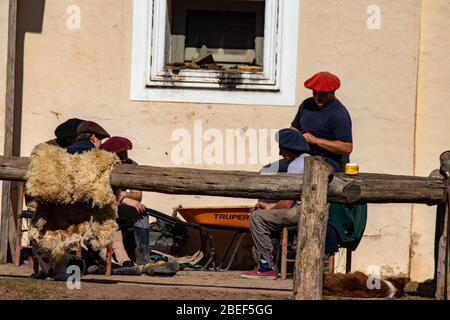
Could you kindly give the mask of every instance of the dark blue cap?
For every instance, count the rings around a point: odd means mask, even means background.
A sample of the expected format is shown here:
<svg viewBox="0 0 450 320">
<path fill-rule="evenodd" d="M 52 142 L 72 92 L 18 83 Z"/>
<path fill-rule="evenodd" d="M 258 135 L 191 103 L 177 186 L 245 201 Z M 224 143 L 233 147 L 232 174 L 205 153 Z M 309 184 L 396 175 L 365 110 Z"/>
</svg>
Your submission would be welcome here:
<svg viewBox="0 0 450 320">
<path fill-rule="evenodd" d="M 309 152 L 310 150 L 308 143 L 301 133 L 293 129 L 287 128 L 281 130 L 277 132 L 275 137 L 280 146 L 285 148 L 302 152 Z"/>
<path fill-rule="evenodd" d="M 77 128 L 79 124 L 84 121 L 81 119 L 76 118 L 73 118 L 69 119 L 63 123 L 62 123 L 55 129 L 54 133 L 57 138 L 62 139 L 74 137 L 78 136 L 77 135 Z"/>
</svg>

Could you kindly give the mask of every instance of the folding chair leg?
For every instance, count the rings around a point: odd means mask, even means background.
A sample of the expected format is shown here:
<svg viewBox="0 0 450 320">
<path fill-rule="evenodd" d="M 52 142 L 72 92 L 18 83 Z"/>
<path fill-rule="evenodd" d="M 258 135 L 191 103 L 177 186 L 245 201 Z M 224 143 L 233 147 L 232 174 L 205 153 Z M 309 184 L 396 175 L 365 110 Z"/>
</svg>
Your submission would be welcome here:
<svg viewBox="0 0 450 320">
<path fill-rule="evenodd" d="M 111 262 L 112 256 L 112 244 L 111 244 L 106 247 L 105 265 L 105 275 L 107 276 L 111 276 L 112 270 Z"/>
<path fill-rule="evenodd" d="M 287 275 L 287 256 L 288 236 L 288 232 L 287 227 L 283 227 L 282 232 L 282 238 L 281 257 L 281 279 L 284 280 L 286 279 Z"/>
<path fill-rule="evenodd" d="M 29 259 L 29 260 L 31 263 L 33 270 L 33 271 L 36 275 L 39 271 L 39 262 L 35 255 L 31 255 Z"/>
<path fill-rule="evenodd" d="M 333 274 L 334 273 L 335 265 L 335 256 L 333 253 L 331 256 L 330 254 L 329 261 L 329 274 Z"/>
<path fill-rule="evenodd" d="M 351 272 L 352 256 L 352 250 L 351 250 L 347 248 L 346 251 L 346 273 L 350 273 Z"/>
<path fill-rule="evenodd" d="M 233 238 L 233 239 L 228 248 L 225 254 L 219 267 L 218 266 L 218 271 L 228 271 L 234 261 L 235 258 L 238 251 L 247 232 L 237 232 Z M 233 245 L 234 243 L 234 248 L 227 265 L 225 268 L 222 268 L 223 263 L 224 263 L 230 249 Z M 239 239 L 236 242 L 235 244 L 235 239 Z"/>
</svg>

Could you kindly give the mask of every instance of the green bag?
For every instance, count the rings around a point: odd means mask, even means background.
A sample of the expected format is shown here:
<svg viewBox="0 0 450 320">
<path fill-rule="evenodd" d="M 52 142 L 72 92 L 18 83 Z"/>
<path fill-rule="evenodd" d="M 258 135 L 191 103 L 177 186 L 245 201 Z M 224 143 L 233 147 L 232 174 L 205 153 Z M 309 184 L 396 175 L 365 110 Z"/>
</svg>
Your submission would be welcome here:
<svg viewBox="0 0 450 320">
<path fill-rule="evenodd" d="M 357 248 L 363 236 L 367 220 L 367 204 L 355 205 L 348 205 L 336 203 L 331 203 L 329 213 L 329 223 L 336 231 L 338 240 L 338 244 L 342 247 L 350 249 L 353 251 Z"/>
</svg>

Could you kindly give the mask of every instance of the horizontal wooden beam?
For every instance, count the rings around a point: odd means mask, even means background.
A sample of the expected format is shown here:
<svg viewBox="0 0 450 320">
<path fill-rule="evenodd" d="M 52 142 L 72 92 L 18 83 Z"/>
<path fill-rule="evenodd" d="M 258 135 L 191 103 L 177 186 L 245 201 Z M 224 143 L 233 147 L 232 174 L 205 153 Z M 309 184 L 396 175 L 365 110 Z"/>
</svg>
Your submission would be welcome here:
<svg viewBox="0 0 450 320">
<path fill-rule="evenodd" d="M 264 175 L 254 172 L 194 169 L 147 166 L 134 166 L 118 164 L 114 169 L 111 178 L 111 186 L 171 194 L 186 194 L 257 199 L 274 199 L 299 200 L 301 193 L 303 175 L 286 174 Z M 444 180 L 436 177 L 418 177 L 377 174 L 360 174 L 356 176 L 349 176 L 342 174 L 336 174 L 331 179 L 328 192 L 328 198 L 329 202 L 349 203 L 423 203 L 431 205 L 444 202 L 446 198 Z M 0 157 L 0 180 L 26 181 L 26 174 L 30 159 L 22 157 Z"/>
</svg>

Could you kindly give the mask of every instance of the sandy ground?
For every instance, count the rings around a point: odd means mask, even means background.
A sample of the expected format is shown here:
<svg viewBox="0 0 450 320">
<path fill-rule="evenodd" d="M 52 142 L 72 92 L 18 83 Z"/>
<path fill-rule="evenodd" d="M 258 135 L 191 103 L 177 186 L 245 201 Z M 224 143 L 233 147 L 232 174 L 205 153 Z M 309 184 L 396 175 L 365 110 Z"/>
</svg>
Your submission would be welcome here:
<svg viewBox="0 0 450 320">
<path fill-rule="evenodd" d="M 81 289 L 68 289 L 66 283 L 46 280 L 38 280 L 30 278 L 32 271 L 28 265 L 17 266 L 8 264 L 9 265 L 0 265 L 0 299 L 68 299 L 97 300 L 129 299 L 138 300 L 234 300 L 269 300 L 273 299 L 282 300 L 290 299 L 292 292 L 292 280 L 251 280 L 239 278 L 240 272 L 180 271 L 173 277 L 151 277 L 146 275 L 136 276 L 117 276 L 89 275 L 82 278 Z"/>
<path fill-rule="evenodd" d="M 175 277 L 152 277 L 147 275 L 135 276 L 119 276 L 89 275 L 81 278 L 81 289 L 69 289 L 66 283 L 48 280 L 39 280 L 31 278 L 32 271 L 30 265 L 17 266 L 9 264 L 0 266 L 0 300 L 53 300 L 57 299 L 66 300 L 150 300 L 292 300 L 292 279 L 263 280 L 265 279 L 252 280 L 240 278 L 240 271 L 215 272 L 211 271 L 179 271 Z M 430 299 L 412 294 L 401 299 L 407 300 Z M 327 300 L 331 299 L 346 300 L 348 298 L 330 297 L 323 297 Z"/>
</svg>

